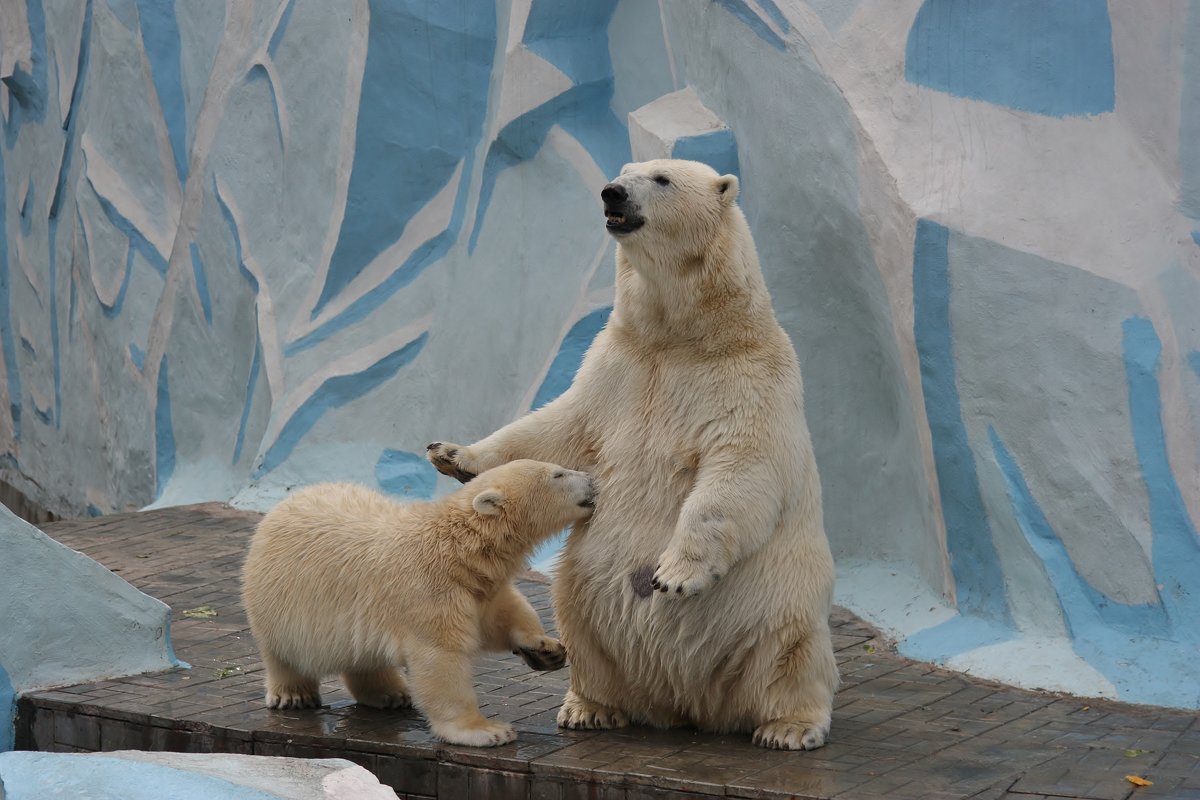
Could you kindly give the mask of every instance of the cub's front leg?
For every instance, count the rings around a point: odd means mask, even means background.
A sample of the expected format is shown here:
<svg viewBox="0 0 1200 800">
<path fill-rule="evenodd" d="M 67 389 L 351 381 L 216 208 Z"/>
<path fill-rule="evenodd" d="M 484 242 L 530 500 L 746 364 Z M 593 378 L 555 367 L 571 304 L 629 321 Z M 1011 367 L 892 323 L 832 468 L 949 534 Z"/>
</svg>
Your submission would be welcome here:
<svg viewBox="0 0 1200 800">
<path fill-rule="evenodd" d="M 532 459 L 559 464 L 570 469 L 582 469 L 591 465 L 583 463 L 587 447 L 578 394 L 573 387 L 557 399 L 538 410 L 518 419 L 475 444 L 467 446 L 436 441 L 427 447 L 427 458 L 439 472 L 465 483 L 484 471 L 516 459 Z"/>
</svg>

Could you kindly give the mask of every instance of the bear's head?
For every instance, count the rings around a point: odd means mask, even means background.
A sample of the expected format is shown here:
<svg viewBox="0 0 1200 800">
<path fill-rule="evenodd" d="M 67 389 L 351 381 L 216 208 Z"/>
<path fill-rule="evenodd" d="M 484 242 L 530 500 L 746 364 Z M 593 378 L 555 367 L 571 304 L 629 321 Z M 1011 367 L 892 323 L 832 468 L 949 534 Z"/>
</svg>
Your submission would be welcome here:
<svg viewBox="0 0 1200 800">
<path fill-rule="evenodd" d="M 661 159 L 625 165 L 619 176 L 605 186 L 601 193 L 607 222 L 606 228 L 623 246 L 652 244 L 666 246 L 677 252 L 694 252 L 705 247 L 723 228 L 727 213 L 735 206 L 739 188 L 738 178 L 732 174 L 720 175 L 709 166 L 695 161 Z"/>
<path fill-rule="evenodd" d="M 461 490 L 470 494 L 473 511 L 485 520 L 499 522 L 507 530 L 516 530 L 535 539 L 541 539 L 590 516 L 594 508 L 597 492 L 594 479 L 587 473 L 569 470 L 555 464 L 531 460 L 515 460 L 480 473 Z"/>
</svg>

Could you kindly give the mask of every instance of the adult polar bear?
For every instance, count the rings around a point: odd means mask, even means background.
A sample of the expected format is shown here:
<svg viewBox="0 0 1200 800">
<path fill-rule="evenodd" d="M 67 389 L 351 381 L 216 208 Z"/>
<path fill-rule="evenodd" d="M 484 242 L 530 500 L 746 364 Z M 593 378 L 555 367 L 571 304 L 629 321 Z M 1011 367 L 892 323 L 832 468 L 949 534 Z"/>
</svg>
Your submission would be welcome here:
<svg viewBox="0 0 1200 800">
<path fill-rule="evenodd" d="M 601 487 L 592 520 L 575 527 L 563 550 L 553 591 L 560 630 L 572 664 L 570 686 L 557 721 L 567 728 L 609 728 L 637 722 L 663 727 L 690 724 L 714 732 L 753 731 L 756 743 L 782 749 L 814 749 L 827 738 L 838 677 L 828 626 L 835 570 L 823 526 L 819 479 L 804 414 L 801 376 L 793 347 L 774 315 L 748 224 L 736 203 L 738 180 L 696 162 L 661 160 L 629 165 L 602 192 L 609 232 L 617 239 L 616 302 L 606 327 L 594 340 L 570 388 L 561 397 L 471 446 L 430 444 L 428 457 L 441 472 L 464 479 L 515 458 L 546 460 L 595 474 Z"/>
</svg>

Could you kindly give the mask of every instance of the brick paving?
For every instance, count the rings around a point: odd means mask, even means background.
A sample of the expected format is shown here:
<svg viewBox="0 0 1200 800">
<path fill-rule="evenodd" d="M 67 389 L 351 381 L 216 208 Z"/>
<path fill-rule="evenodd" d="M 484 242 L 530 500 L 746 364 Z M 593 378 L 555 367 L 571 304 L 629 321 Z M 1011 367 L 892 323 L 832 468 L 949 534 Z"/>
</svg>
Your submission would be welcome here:
<svg viewBox="0 0 1200 800">
<path fill-rule="evenodd" d="M 158 750 L 346 758 L 365 766 L 405 798 L 488 798 L 534 800 L 673 798 L 700 795 L 746 798 L 888 798 L 902 800 L 1081 798 L 1095 799 L 1200 798 L 1200 722 L 1190 713 L 1026 691 L 972 679 L 897 656 L 871 627 L 839 608 L 832 620 L 843 684 L 837 698 L 830 744 L 808 754 L 768 751 L 750 745 L 748 736 L 714 736 L 687 730 L 560 731 L 555 725 L 555 712 L 567 685 L 568 672 L 533 673 L 515 656 L 480 657 L 476 665 L 476 686 L 484 714 L 511 721 L 520 733 L 516 743 L 489 750 L 450 746 L 433 740 L 416 712 L 358 708 L 336 681 L 325 684 L 321 710 L 269 711 L 262 706 L 261 666 L 239 599 L 239 569 L 257 516 L 213 504 L 47 524 L 47 533 L 97 560 L 173 609 L 172 635 L 177 654 L 192 668 L 27 694 L 18 705 L 18 747 L 57 751 Z M 550 624 L 549 587 L 532 575 L 519 585 Z M 183 612 L 207 605 L 216 616 L 188 617 Z M 1154 785 L 1137 789 L 1125 775 L 1145 776 Z"/>
</svg>

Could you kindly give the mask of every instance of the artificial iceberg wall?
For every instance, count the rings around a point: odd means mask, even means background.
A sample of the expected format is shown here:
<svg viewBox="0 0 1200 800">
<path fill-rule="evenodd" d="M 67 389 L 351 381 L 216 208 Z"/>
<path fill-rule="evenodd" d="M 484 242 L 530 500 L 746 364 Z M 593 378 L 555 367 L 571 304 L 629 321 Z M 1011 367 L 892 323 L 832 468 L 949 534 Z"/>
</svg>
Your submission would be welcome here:
<svg viewBox="0 0 1200 800">
<path fill-rule="evenodd" d="M 1084 0 L 556 0 L 235 0 L 195 3 L 160 0 L 20 0 L 0 7 L 0 217 L 0 476 L 54 511 L 81 514 L 216 498 L 265 508 L 295 485 L 333 478 L 366 481 L 403 496 L 427 497 L 445 488 L 420 455 L 430 438 L 478 438 L 562 392 L 612 304 L 613 248 L 603 229 L 598 190 L 626 161 L 666 155 L 700 159 L 737 174 L 779 317 L 798 347 L 825 496 L 826 525 L 840 565 L 839 600 L 895 632 L 905 652 L 1015 682 L 1180 706 L 1200 706 L 1200 544 L 1200 3 Z"/>
</svg>

